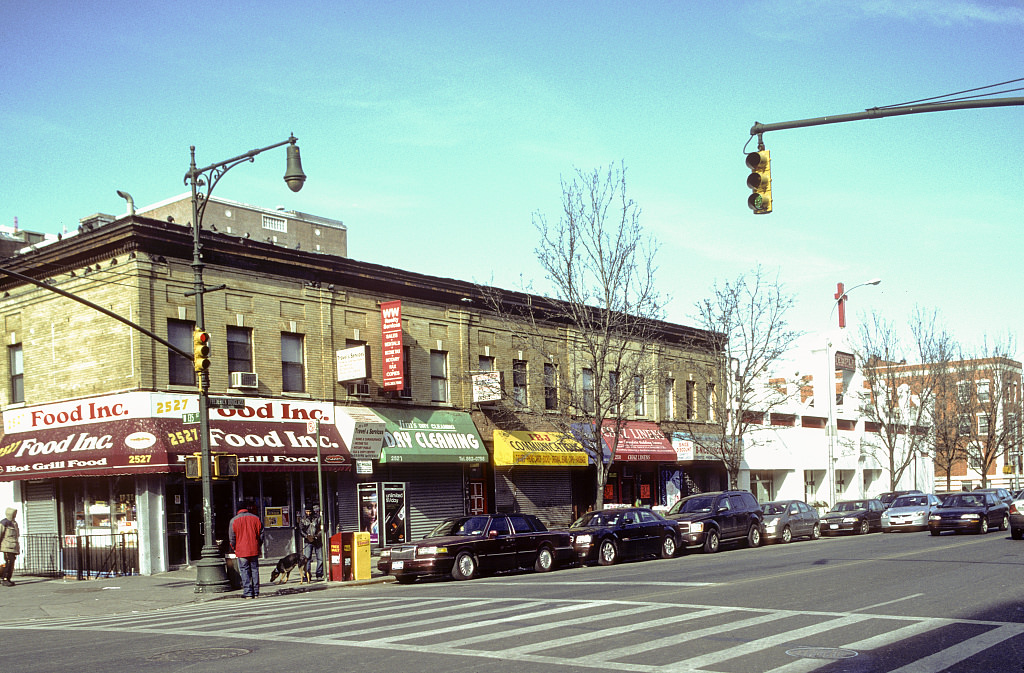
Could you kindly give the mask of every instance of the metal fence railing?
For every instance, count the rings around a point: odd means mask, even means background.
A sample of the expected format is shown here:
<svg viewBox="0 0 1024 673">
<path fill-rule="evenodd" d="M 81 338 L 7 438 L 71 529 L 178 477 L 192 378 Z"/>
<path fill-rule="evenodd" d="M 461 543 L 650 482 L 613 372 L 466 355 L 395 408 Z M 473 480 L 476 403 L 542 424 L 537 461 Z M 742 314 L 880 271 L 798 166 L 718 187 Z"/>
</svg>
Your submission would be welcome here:
<svg viewBox="0 0 1024 673">
<path fill-rule="evenodd" d="M 28 534 L 21 536 L 22 556 L 18 570 L 20 574 L 36 576 L 55 577 L 74 575 L 79 579 L 95 577 L 131 575 L 139 573 L 138 535 L 135 531 L 124 533 L 78 535 Z"/>
</svg>

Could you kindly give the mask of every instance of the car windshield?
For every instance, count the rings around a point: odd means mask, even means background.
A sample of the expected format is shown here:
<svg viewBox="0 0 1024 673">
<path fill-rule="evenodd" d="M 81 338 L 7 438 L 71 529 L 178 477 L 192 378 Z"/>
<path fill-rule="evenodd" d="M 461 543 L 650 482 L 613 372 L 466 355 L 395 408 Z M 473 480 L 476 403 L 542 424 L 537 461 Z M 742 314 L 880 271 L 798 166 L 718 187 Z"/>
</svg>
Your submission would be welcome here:
<svg viewBox="0 0 1024 673">
<path fill-rule="evenodd" d="M 766 503 L 762 506 L 762 510 L 765 515 L 780 515 L 786 512 L 787 506 L 785 503 Z"/>
<path fill-rule="evenodd" d="M 677 503 L 670 509 L 669 514 L 684 513 L 688 513 L 711 512 L 715 501 L 715 496 L 692 496 Z"/>
<path fill-rule="evenodd" d="M 621 517 L 621 513 L 617 511 L 612 510 L 610 511 L 602 511 L 590 512 L 582 516 L 569 527 L 576 528 L 594 526 L 612 526 L 616 525 Z"/>
<path fill-rule="evenodd" d="M 984 498 L 982 495 L 968 494 L 958 494 L 949 496 L 942 502 L 942 507 L 980 507 L 984 505 Z"/>
<path fill-rule="evenodd" d="M 838 503 L 830 510 L 834 512 L 843 512 L 867 509 L 867 504 L 863 501 L 846 501 Z"/>
<path fill-rule="evenodd" d="M 439 537 L 457 535 L 465 536 L 482 535 L 486 529 L 490 517 L 482 516 L 473 516 L 446 520 L 436 526 L 428 537 Z"/>
<path fill-rule="evenodd" d="M 902 496 L 893 501 L 892 508 L 923 506 L 927 505 L 927 497 L 922 495 L 922 496 L 915 495 L 913 496 Z"/>
</svg>

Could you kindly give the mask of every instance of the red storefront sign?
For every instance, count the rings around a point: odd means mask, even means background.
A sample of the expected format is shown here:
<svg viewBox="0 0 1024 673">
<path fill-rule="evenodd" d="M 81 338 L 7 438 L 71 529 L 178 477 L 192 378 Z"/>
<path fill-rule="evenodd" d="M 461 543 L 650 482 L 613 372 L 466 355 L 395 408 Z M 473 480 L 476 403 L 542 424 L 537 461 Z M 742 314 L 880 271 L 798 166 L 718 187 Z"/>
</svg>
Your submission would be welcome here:
<svg viewBox="0 0 1024 673">
<path fill-rule="evenodd" d="M 645 421 L 625 421 L 618 426 L 618 442 L 614 457 L 614 461 L 639 462 L 648 462 L 653 461 L 674 462 L 678 459 L 676 453 L 669 441 L 656 423 Z M 605 446 L 610 450 L 615 445 L 616 431 L 616 421 L 606 419 L 602 427 L 602 435 Z"/>
<path fill-rule="evenodd" d="M 381 303 L 382 351 L 383 372 L 382 379 L 382 388 L 387 389 L 404 389 L 403 347 L 401 313 L 401 300 Z"/>
</svg>

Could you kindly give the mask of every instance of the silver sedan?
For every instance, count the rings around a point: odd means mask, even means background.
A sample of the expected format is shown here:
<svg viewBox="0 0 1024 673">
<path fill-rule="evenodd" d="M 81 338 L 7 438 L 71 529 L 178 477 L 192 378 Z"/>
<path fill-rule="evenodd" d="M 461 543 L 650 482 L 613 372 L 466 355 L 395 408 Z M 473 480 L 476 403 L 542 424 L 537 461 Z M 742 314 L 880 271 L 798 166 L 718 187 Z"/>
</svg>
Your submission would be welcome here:
<svg viewBox="0 0 1024 673">
<path fill-rule="evenodd" d="M 897 497 L 889 508 L 882 513 L 881 520 L 881 527 L 883 532 L 908 531 L 922 531 L 928 529 L 928 518 L 932 511 L 941 504 L 941 500 L 933 494 L 911 494 Z"/>
</svg>

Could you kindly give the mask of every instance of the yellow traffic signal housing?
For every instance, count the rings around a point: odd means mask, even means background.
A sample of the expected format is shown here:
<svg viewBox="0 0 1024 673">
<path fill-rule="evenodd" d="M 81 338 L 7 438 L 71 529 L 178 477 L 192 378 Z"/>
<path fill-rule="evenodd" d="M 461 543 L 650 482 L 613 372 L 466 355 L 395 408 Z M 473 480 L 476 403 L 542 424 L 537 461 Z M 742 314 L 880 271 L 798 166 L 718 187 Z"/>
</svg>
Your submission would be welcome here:
<svg viewBox="0 0 1024 673">
<path fill-rule="evenodd" d="M 238 476 L 238 457 L 236 454 L 216 453 L 213 456 L 213 478 L 220 479 L 232 478 Z"/>
<path fill-rule="evenodd" d="M 185 456 L 185 475 L 187 479 L 199 479 L 202 477 L 201 462 L 201 454 L 195 452 L 194 454 Z"/>
<path fill-rule="evenodd" d="M 756 214 L 766 214 L 772 211 L 770 154 L 768 150 L 761 150 L 747 154 L 746 164 L 752 171 L 747 179 L 747 185 L 753 192 L 748 198 L 748 207 Z"/>
<path fill-rule="evenodd" d="M 195 330 L 193 334 L 194 356 L 194 368 L 196 372 L 202 372 L 207 370 L 210 365 L 210 361 L 209 357 L 210 353 L 210 337 L 207 332 L 200 330 Z"/>
</svg>

